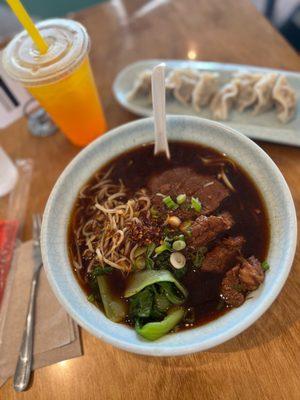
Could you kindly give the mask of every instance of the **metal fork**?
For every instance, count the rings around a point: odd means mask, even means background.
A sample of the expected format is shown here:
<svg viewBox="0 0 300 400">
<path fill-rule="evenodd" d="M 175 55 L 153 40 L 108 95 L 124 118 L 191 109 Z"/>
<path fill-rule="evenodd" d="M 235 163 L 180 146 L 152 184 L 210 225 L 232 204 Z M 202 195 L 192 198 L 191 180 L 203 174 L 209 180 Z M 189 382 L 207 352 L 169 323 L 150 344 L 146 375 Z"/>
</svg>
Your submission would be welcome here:
<svg viewBox="0 0 300 400">
<path fill-rule="evenodd" d="M 33 356 L 33 347 L 34 325 L 35 303 L 36 293 L 39 274 L 42 264 L 40 245 L 41 215 L 35 213 L 32 218 L 33 242 L 34 271 L 31 285 L 30 298 L 27 314 L 26 322 L 24 330 L 17 364 L 14 376 L 14 388 L 17 392 L 21 392 L 27 388 L 30 378 Z"/>
</svg>

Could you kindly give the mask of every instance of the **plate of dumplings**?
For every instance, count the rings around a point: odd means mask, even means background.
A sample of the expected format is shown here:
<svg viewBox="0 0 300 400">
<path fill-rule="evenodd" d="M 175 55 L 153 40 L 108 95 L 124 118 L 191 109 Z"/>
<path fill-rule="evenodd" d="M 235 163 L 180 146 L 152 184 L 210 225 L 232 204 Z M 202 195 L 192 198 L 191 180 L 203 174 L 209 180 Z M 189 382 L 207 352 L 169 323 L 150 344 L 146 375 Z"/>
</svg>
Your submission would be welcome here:
<svg viewBox="0 0 300 400">
<path fill-rule="evenodd" d="M 154 66 L 162 62 L 166 64 L 165 84 L 166 90 L 166 113 L 171 114 L 180 114 L 193 115 L 222 122 L 254 139 L 300 146 L 300 111 L 298 101 L 300 94 L 300 73 L 245 65 L 190 61 L 168 60 L 145 60 L 131 64 L 122 70 L 116 78 L 113 87 L 114 94 L 118 102 L 129 111 L 141 116 L 152 116 L 151 85 L 151 72 Z"/>
</svg>

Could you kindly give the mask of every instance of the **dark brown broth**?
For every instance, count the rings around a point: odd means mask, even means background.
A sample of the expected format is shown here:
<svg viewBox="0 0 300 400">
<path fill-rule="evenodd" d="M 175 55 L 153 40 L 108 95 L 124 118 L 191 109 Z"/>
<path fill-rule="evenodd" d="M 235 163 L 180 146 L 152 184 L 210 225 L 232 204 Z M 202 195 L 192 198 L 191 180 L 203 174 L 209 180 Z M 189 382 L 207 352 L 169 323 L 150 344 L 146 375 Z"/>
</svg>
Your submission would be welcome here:
<svg viewBox="0 0 300 400">
<path fill-rule="evenodd" d="M 170 168 L 180 166 L 189 166 L 197 172 L 217 176 L 220 171 L 220 166 L 204 166 L 199 157 L 207 157 L 222 158 L 223 155 L 210 148 L 191 143 L 171 142 L 170 147 L 172 158 L 169 162 L 163 157 L 153 157 L 153 145 L 147 145 L 133 149 L 129 152 L 125 153 L 113 160 L 101 170 L 105 171 L 114 163 L 114 167 L 111 177 L 117 181 L 121 179 L 125 185 L 132 193 L 145 186 L 150 176 L 154 174 L 158 174 Z M 232 214 L 236 223 L 229 233 L 235 235 L 239 234 L 245 237 L 246 243 L 243 249 L 243 255 L 247 257 L 254 255 L 261 260 L 266 259 L 269 243 L 269 227 L 266 209 L 261 196 L 254 183 L 245 172 L 239 167 L 235 169 L 231 166 L 226 166 L 226 173 L 232 183 L 237 190 L 222 203 L 218 211 L 227 210 Z M 190 270 L 182 280 L 188 291 L 189 295 L 186 305 L 195 309 L 196 323 L 191 326 L 197 326 L 215 319 L 226 312 L 228 308 L 220 310 L 220 303 L 219 290 L 222 276 L 211 273 L 204 273 L 200 271 Z M 116 270 L 110 277 L 111 288 L 116 295 L 122 297 L 126 283 L 126 277 Z M 87 265 L 84 265 L 84 269 L 81 273 L 80 283 L 88 295 L 92 291 L 84 281 Z M 72 252 L 76 251 L 72 230 L 69 228 L 69 241 L 70 257 L 72 263 Z M 78 207 L 82 205 L 87 206 L 83 199 L 76 201 L 71 219 L 70 228 L 74 223 L 74 216 Z M 95 181 L 93 176 L 88 183 L 92 186 Z M 181 328 L 191 327 L 186 325 Z"/>
</svg>

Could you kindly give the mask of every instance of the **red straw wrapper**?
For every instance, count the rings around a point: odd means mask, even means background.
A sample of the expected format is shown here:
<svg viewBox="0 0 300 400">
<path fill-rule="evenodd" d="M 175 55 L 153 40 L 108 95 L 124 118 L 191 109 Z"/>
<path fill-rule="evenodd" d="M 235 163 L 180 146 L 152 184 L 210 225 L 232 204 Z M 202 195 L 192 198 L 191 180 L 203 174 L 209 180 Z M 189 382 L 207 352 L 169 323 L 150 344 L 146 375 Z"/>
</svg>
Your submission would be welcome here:
<svg viewBox="0 0 300 400">
<path fill-rule="evenodd" d="M 13 221 L 0 221 L 0 307 L 1 304 L 5 288 L 7 278 L 11 264 L 14 252 L 19 224 L 17 220 Z"/>
</svg>

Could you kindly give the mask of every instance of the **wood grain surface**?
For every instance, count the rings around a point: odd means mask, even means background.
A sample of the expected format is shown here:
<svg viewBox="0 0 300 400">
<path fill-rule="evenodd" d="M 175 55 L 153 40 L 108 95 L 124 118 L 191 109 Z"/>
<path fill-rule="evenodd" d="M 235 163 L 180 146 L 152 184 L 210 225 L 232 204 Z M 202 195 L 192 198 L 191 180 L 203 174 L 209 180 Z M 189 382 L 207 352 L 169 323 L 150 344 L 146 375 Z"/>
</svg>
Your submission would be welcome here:
<svg viewBox="0 0 300 400">
<path fill-rule="evenodd" d="M 154 358 L 130 354 L 107 345 L 82 330 L 84 356 L 35 371 L 32 388 L 20 395 L 13 392 L 11 379 L 0 391 L 0 398 L 5 400 L 18 399 L 51 400 L 80 399 L 179 399 L 183 400 L 200 399 L 300 399 L 300 253 L 298 249 L 293 268 L 283 291 L 267 313 L 246 331 L 234 339 L 209 351 L 184 357 Z M 127 63 L 147 58 L 162 58 L 185 59 L 190 51 L 196 52 L 196 59 L 214 61 L 249 64 L 294 70 L 300 70 L 300 58 L 295 52 L 247 0 L 178 0 L 170 1 L 114 0 L 78 13 L 74 17 L 86 26 L 92 38 L 91 60 L 110 128 L 137 118 L 122 109 L 112 97 L 112 83 L 115 76 Z M 34 175 L 24 238 L 30 237 L 30 217 L 33 212 L 42 211 L 52 186 L 62 170 L 79 150 L 70 144 L 60 132 L 51 138 L 37 139 L 28 134 L 25 120 L 20 120 L 4 132 L 0 132 L 0 143 L 12 157 L 32 157 L 35 161 Z M 300 149 L 270 144 L 259 143 L 280 168 L 290 186 L 298 212 L 300 209 Z"/>
</svg>

